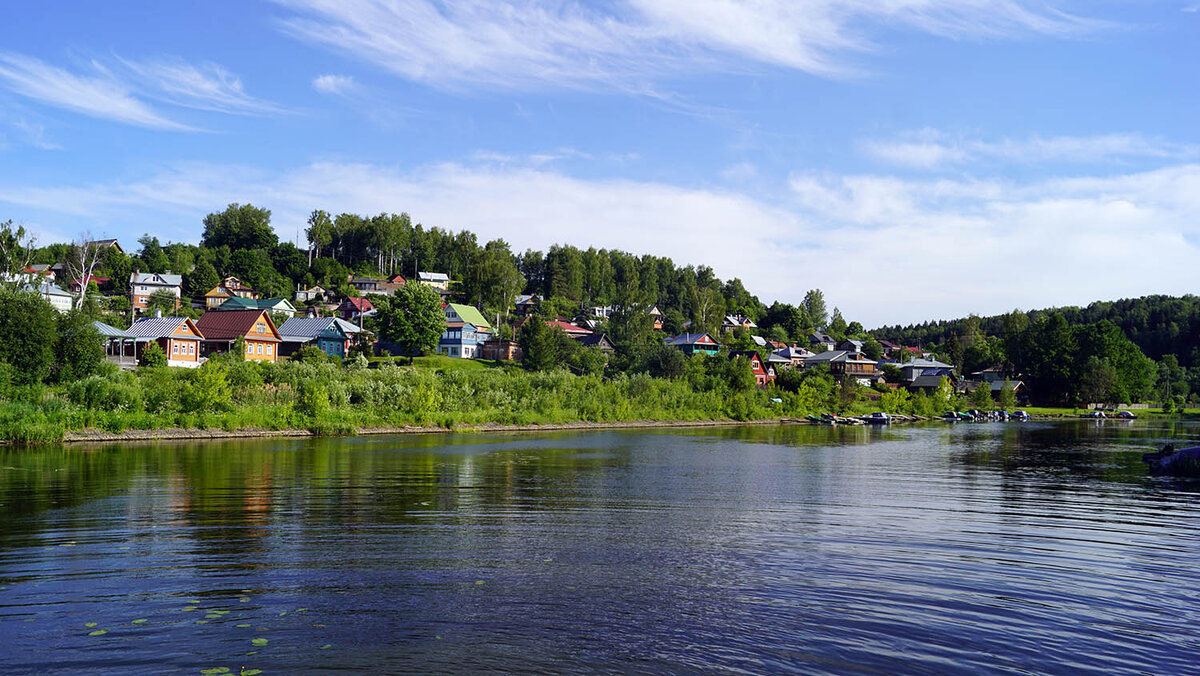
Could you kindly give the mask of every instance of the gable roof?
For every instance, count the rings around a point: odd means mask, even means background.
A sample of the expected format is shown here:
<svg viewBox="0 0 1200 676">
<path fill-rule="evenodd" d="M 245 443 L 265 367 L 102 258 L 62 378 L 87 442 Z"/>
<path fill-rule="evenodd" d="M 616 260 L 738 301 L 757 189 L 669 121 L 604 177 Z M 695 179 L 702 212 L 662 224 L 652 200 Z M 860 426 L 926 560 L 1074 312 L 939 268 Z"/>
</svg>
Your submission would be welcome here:
<svg viewBox="0 0 1200 676">
<path fill-rule="evenodd" d="M 173 336 L 182 339 L 194 339 L 199 340 L 205 337 L 203 332 L 199 329 L 198 325 L 189 318 L 169 316 L 165 317 L 147 317 L 136 319 L 126 332 L 134 337 L 149 340 L 172 336 L 179 328 L 181 324 L 187 323 L 196 335 L 194 338 L 190 336 Z"/>
<path fill-rule="evenodd" d="M 288 319 L 277 328 L 281 337 L 294 337 L 315 338 L 320 335 L 329 332 L 339 333 L 348 336 L 348 332 L 342 327 L 349 324 L 340 318 L 330 317 L 294 317 Z M 354 326 L 356 333 L 358 328 Z"/>
<path fill-rule="evenodd" d="M 915 359 L 899 364 L 900 368 L 942 368 L 953 369 L 953 366 L 936 360 L 922 359 Z"/>
<path fill-rule="evenodd" d="M 476 327 L 484 330 L 488 329 L 490 325 L 479 310 L 473 306 L 453 303 L 448 303 L 447 307 L 451 308 L 462 320 L 471 323 Z"/>
<path fill-rule="evenodd" d="M 546 321 L 545 324 L 552 329 L 561 329 L 569 335 L 572 334 L 580 335 L 593 333 L 590 330 L 561 320 L 554 320 L 550 321 Z"/>
<path fill-rule="evenodd" d="M 89 241 L 86 243 L 89 245 L 96 245 L 100 247 L 114 247 L 122 253 L 125 253 L 115 237 L 108 239 L 104 239 Z"/>
<path fill-rule="evenodd" d="M 21 288 L 22 291 L 33 292 L 38 293 L 44 296 L 62 296 L 74 298 L 74 295 L 64 290 L 55 284 L 48 282 L 42 282 L 37 284 L 29 283 L 24 284 Z"/>
<path fill-rule="evenodd" d="M 705 337 L 715 346 L 719 343 L 707 333 L 685 333 L 677 336 L 669 337 L 665 339 L 665 343 L 670 346 L 689 345 L 700 343 Z"/>
<path fill-rule="evenodd" d="M 373 304 L 365 298 L 361 297 L 347 297 L 342 304 L 343 305 L 349 304 L 352 308 L 361 312 L 367 312 L 374 309 Z"/>
<path fill-rule="evenodd" d="M 166 286 L 180 286 L 182 283 L 182 275 L 177 274 L 159 273 L 147 273 L 133 272 L 130 277 L 130 284 L 136 284 Z"/>
<path fill-rule="evenodd" d="M 449 281 L 448 275 L 444 273 L 422 272 L 418 272 L 418 280 L 424 282 L 438 281 L 437 282 Z"/>
<path fill-rule="evenodd" d="M 257 309 L 253 310 L 229 310 L 214 312 L 205 312 L 196 324 L 207 340 L 231 340 L 241 337 L 249 337 L 259 340 L 278 341 L 280 337 L 278 332 L 266 311 Z M 265 320 L 269 334 L 252 334 L 253 330 L 260 319 Z"/>
<path fill-rule="evenodd" d="M 255 299 L 236 296 L 232 296 L 211 310 L 222 311 L 261 310 L 295 312 L 294 306 L 286 299 L 281 298 L 263 299 Z"/>
<path fill-rule="evenodd" d="M 576 336 L 575 340 L 586 347 L 596 347 L 602 350 L 615 350 L 615 346 L 606 334 L 599 334 L 591 333 L 591 334 Z"/>
<path fill-rule="evenodd" d="M 134 338 L 133 334 L 99 321 L 93 321 L 92 324 L 101 335 L 106 338 Z"/>
</svg>

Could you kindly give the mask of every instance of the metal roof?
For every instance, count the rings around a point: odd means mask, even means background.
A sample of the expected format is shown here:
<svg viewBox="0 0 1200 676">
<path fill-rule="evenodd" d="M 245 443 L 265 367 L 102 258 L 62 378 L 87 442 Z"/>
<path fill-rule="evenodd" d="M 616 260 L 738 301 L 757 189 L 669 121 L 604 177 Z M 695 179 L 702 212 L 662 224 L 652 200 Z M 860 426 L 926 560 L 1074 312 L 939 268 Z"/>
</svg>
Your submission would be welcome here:
<svg viewBox="0 0 1200 676">
<path fill-rule="evenodd" d="M 230 340 L 242 337 L 248 337 L 257 340 L 273 341 L 277 339 L 274 334 L 258 334 L 250 335 L 260 318 L 265 318 L 268 328 L 274 328 L 269 317 L 263 314 L 264 310 L 230 310 L 204 313 L 197 322 L 197 327 L 207 340 Z"/>
<path fill-rule="evenodd" d="M 294 317 L 286 320 L 279 328 L 279 332 L 285 340 L 290 337 L 314 338 L 331 329 L 345 331 L 339 323 L 349 324 L 337 318 L 329 317 Z"/>
<path fill-rule="evenodd" d="M 185 317 L 146 317 L 135 320 L 126 332 L 136 338 L 156 339 L 171 336 L 181 324 L 189 320 Z M 182 339 L 194 339 L 199 340 L 203 338 L 203 332 L 196 336 L 173 336 Z"/>
<path fill-rule="evenodd" d="M 93 321 L 92 324 L 101 335 L 107 338 L 136 338 L 133 334 L 99 321 Z"/>
</svg>

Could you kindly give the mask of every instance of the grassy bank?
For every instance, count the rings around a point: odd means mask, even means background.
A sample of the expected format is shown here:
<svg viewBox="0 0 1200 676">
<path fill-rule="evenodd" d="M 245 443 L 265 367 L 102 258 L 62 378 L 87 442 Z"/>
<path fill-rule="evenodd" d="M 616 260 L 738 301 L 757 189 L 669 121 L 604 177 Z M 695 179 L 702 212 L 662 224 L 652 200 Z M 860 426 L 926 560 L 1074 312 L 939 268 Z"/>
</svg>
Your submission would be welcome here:
<svg viewBox="0 0 1200 676">
<path fill-rule="evenodd" d="M 98 430 L 215 429 L 307 430 L 317 435 L 350 434 L 361 428 L 394 428 L 406 426 L 542 425 L 578 422 L 753 420 L 803 415 L 822 408 L 808 391 L 796 393 L 739 388 L 699 369 L 689 377 L 672 380 L 641 375 L 579 376 L 563 371 L 531 373 L 513 367 L 461 366 L 472 362 L 457 360 L 446 369 L 429 360 L 415 367 L 384 364 L 378 368 L 306 363 L 262 364 L 229 360 L 213 360 L 200 369 L 145 368 L 132 373 L 111 371 L 61 386 L 9 387 L 0 404 L 0 438 L 14 442 L 35 443 L 60 441 L 68 431 Z"/>
</svg>

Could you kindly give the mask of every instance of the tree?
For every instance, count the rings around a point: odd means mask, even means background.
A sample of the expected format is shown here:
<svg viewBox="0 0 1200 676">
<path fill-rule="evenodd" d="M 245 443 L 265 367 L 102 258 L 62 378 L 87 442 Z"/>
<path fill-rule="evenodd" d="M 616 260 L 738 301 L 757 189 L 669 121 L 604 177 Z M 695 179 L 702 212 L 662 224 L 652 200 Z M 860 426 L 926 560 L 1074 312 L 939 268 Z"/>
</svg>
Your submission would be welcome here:
<svg viewBox="0 0 1200 676">
<path fill-rule="evenodd" d="M 203 221 L 205 227 L 201 242 L 202 247 L 212 248 L 227 245 L 232 252 L 241 249 L 271 249 L 278 243 L 278 239 L 270 224 L 271 211 L 267 209 L 234 203 L 229 205 L 225 211 L 208 214 Z"/>
<path fill-rule="evenodd" d="M 165 289 L 157 289 L 148 297 L 146 307 L 144 311 L 147 314 L 151 314 L 160 309 L 164 315 L 169 315 L 173 313 L 177 310 L 177 303 L 179 299 L 171 292 Z"/>
<path fill-rule="evenodd" d="M 819 289 L 814 289 L 807 292 L 802 303 L 809 319 L 815 327 L 824 327 L 826 322 L 827 310 L 823 292 Z"/>
<path fill-rule="evenodd" d="M 97 372 L 101 363 L 104 359 L 104 346 L 103 339 L 91 321 L 83 312 L 75 310 L 58 317 L 57 328 L 58 339 L 55 346 L 56 369 L 55 377 L 60 383 L 85 378 Z"/>
<path fill-rule="evenodd" d="M 51 305 L 38 294 L 1 290 L 0 295 L 0 360 L 13 366 L 13 380 L 19 384 L 31 384 L 43 381 L 50 373 L 55 360 L 56 330 L 57 313 Z"/>
<path fill-rule="evenodd" d="M 8 220 L 0 224 L 0 284 L 5 284 L 13 287 L 17 286 L 17 275 L 23 272 L 32 260 L 35 251 L 36 239 L 30 234 L 26 232 L 23 226 L 18 226 L 14 229 L 12 221 Z"/>
<path fill-rule="evenodd" d="M 332 242 L 333 230 L 333 223 L 328 213 L 322 210 L 315 210 L 310 214 L 306 236 L 309 244 L 308 255 L 308 262 L 311 267 L 314 255 L 320 256 L 322 250 Z"/>
<path fill-rule="evenodd" d="M 877 361 L 883 357 L 883 347 L 872 335 L 868 335 L 863 345 L 863 354 L 869 359 Z"/>
<path fill-rule="evenodd" d="M 560 329 L 548 327 L 540 318 L 535 317 L 525 322 L 518 334 L 518 341 L 522 348 L 524 356 L 523 360 L 526 367 L 532 370 L 543 371 L 555 368 L 562 364 L 567 354 L 569 338 Z"/>
<path fill-rule="evenodd" d="M 1007 377 L 1004 381 L 998 397 L 998 402 L 999 406 L 1002 410 L 1009 411 L 1013 410 L 1016 406 L 1016 398 L 1013 383 Z"/>
<path fill-rule="evenodd" d="M 68 248 L 67 254 L 62 261 L 66 270 L 68 279 L 73 281 L 78 280 L 80 287 L 79 293 L 74 302 L 74 308 L 79 310 L 88 291 L 88 285 L 95 270 L 103 255 L 104 250 L 98 242 L 94 241 L 90 234 L 85 232 L 78 237 Z"/>
<path fill-rule="evenodd" d="M 156 342 L 149 342 L 144 347 L 138 362 L 139 367 L 153 368 L 166 366 L 166 356 L 160 345 Z"/>
<path fill-rule="evenodd" d="M 835 307 L 832 314 L 828 327 L 828 333 L 835 339 L 840 341 L 846 337 L 848 325 L 842 316 L 839 309 Z"/>
<path fill-rule="evenodd" d="M 411 283 L 398 288 L 392 297 L 372 296 L 372 302 L 376 305 L 379 334 L 382 339 L 400 344 L 410 356 L 410 365 L 417 353 L 434 349 L 445 329 L 445 318 L 440 297 L 435 290 L 425 284 Z"/>
<path fill-rule="evenodd" d="M 991 408 L 993 404 L 993 400 L 991 394 L 991 383 L 984 381 L 979 383 L 971 393 L 970 400 L 971 405 L 977 409 L 986 410 Z"/>
<path fill-rule="evenodd" d="M 1092 356 L 1088 360 L 1083 369 L 1079 384 L 1079 393 L 1085 404 L 1107 404 L 1113 402 L 1119 385 L 1119 377 L 1116 369 L 1108 360 Z"/>
<path fill-rule="evenodd" d="M 207 293 L 221 283 L 221 279 L 212 263 L 206 258 L 201 258 L 190 273 L 184 275 L 184 293 L 187 298 L 194 300 L 202 299 Z"/>
<path fill-rule="evenodd" d="M 165 273 L 170 264 L 170 259 L 163 250 L 157 238 L 145 233 L 138 241 L 141 246 L 138 257 L 142 262 L 145 271 L 156 273 Z"/>
</svg>

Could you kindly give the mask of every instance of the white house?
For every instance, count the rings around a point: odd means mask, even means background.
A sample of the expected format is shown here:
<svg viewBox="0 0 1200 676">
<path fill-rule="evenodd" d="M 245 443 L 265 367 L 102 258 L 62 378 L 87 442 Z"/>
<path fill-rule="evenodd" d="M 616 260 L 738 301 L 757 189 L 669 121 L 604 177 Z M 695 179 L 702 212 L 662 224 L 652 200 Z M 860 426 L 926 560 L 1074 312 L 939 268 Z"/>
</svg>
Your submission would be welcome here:
<svg viewBox="0 0 1200 676">
<path fill-rule="evenodd" d="M 21 287 L 22 291 L 37 293 L 47 300 L 60 313 L 69 311 L 73 308 L 74 296 L 56 285 L 49 282 L 43 282 L 38 284 L 27 283 Z"/>
<path fill-rule="evenodd" d="M 138 272 L 131 273 L 130 278 L 131 305 L 136 313 L 145 309 L 152 294 L 157 291 L 164 290 L 175 296 L 175 310 L 180 307 L 182 276 L 177 274 L 161 273 L 142 273 Z"/>
</svg>

